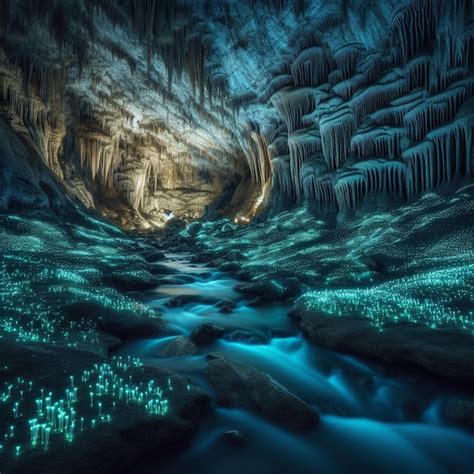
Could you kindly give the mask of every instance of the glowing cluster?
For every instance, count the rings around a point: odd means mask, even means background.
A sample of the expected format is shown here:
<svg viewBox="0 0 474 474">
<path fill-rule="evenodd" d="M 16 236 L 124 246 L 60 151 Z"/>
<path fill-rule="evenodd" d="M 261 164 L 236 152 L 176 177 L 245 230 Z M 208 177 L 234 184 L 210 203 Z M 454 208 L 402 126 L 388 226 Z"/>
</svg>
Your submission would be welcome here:
<svg viewBox="0 0 474 474">
<path fill-rule="evenodd" d="M 47 450 L 61 439 L 71 443 L 83 433 L 92 430 L 100 425 L 111 423 L 116 414 L 123 414 L 122 409 L 133 406 L 143 409 L 145 413 L 151 416 L 166 416 L 170 409 L 168 397 L 173 390 L 172 380 L 167 378 L 159 383 L 152 379 L 144 380 L 140 371 L 142 363 L 139 359 L 128 357 L 115 357 L 106 363 L 97 363 L 82 372 L 64 377 L 63 388 L 59 390 L 51 390 L 47 387 L 38 386 L 37 382 L 20 377 L 10 382 L 5 382 L 0 389 L 0 408 L 4 414 L 10 414 L 0 425 L 0 454 L 16 457 L 35 449 Z"/>
</svg>

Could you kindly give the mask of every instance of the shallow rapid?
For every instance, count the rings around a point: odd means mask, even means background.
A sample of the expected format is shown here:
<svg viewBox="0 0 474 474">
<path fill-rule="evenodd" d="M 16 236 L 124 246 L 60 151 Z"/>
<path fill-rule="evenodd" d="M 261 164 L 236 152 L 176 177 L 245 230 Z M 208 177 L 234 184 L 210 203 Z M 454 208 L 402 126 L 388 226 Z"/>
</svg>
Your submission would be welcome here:
<svg viewBox="0 0 474 474">
<path fill-rule="evenodd" d="M 350 356 L 335 353 L 315 347 L 306 342 L 298 327 L 287 317 L 289 306 L 285 303 L 254 307 L 234 289 L 238 282 L 227 274 L 201 264 L 190 263 L 191 255 L 167 254 L 165 265 L 176 272 L 160 287 L 145 294 L 145 302 L 161 313 L 167 324 L 167 331 L 162 337 L 129 343 L 119 349 L 119 353 L 141 357 L 148 364 L 170 369 L 183 375 L 212 395 L 214 391 L 206 378 L 207 354 L 216 353 L 229 359 L 261 370 L 316 409 L 321 417 L 320 423 L 308 433 L 298 434 L 287 431 L 244 410 L 218 407 L 214 396 L 212 406 L 192 443 L 182 455 L 167 466 L 166 473 L 200 472 L 213 473 L 269 472 L 276 473 L 340 473 L 355 472 L 414 473 L 427 472 L 431 474 L 472 472 L 474 464 L 474 442 L 471 434 L 448 425 L 443 421 L 442 408 L 448 397 L 464 393 L 462 388 L 444 387 L 441 382 L 412 374 L 400 376 Z M 189 336 L 192 330 L 201 323 L 212 323 L 226 330 L 223 338 L 200 347 L 199 355 L 163 358 L 160 353 L 178 335 Z M 229 430 L 240 430 L 248 442 L 236 447 L 222 436 Z M 205 298 L 230 300 L 237 305 L 229 314 L 220 313 L 214 304 Z M 170 298 L 185 295 L 199 296 L 199 302 L 190 302 L 179 307 L 170 307 L 166 304 Z M 143 472 L 154 472 L 158 466 L 143 465 L 138 468 Z"/>
</svg>

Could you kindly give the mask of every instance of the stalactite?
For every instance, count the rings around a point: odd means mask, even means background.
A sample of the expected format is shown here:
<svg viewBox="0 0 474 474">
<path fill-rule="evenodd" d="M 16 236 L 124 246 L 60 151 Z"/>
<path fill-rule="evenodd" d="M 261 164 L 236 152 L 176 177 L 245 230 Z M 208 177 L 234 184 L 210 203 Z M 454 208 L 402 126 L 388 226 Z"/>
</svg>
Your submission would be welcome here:
<svg viewBox="0 0 474 474">
<path fill-rule="evenodd" d="M 454 84 L 446 91 L 428 98 L 407 113 L 404 118 L 404 123 L 407 128 L 412 139 L 419 141 L 423 139 L 428 132 L 443 124 L 452 120 L 455 116 L 465 101 L 474 95 L 474 78 L 470 77 Z"/>
<path fill-rule="evenodd" d="M 391 101 L 388 108 L 381 109 L 373 113 L 369 116 L 371 121 L 379 125 L 385 125 L 393 127 L 400 127 L 404 126 L 404 119 L 407 113 L 424 102 L 425 91 L 417 89 L 409 94 L 398 99 Z"/>
<path fill-rule="evenodd" d="M 274 77 L 268 84 L 263 94 L 262 101 L 263 103 L 267 103 L 275 93 L 287 87 L 294 85 L 294 80 L 292 75 L 288 74 L 283 74 Z"/>
<path fill-rule="evenodd" d="M 292 133 L 288 136 L 288 144 L 290 152 L 290 173 L 292 182 L 296 197 L 299 198 L 302 194 L 302 187 L 300 179 L 300 171 L 306 159 L 310 156 L 321 151 L 321 137 L 319 131 L 314 128 L 307 129 L 303 129 Z"/>
<path fill-rule="evenodd" d="M 321 204 L 327 206 L 334 205 L 336 200 L 332 178 L 328 171 L 327 167 L 321 155 L 317 154 L 307 159 L 302 166 L 300 174 L 300 180 L 302 184 L 302 189 L 304 197 L 307 199 L 316 201 Z"/>
<path fill-rule="evenodd" d="M 291 72 L 296 86 L 317 86 L 326 81 L 329 74 L 333 68 L 333 62 L 328 49 L 321 47 L 312 47 L 302 51 L 293 62 L 291 66 Z"/>
<path fill-rule="evenodd" d="M 271 176 L 271 161 L 268 147 L 275 136 L 268 136 L 269 129 L 265 130 L 264 126 L 260 127 L 258 123 L 253 121 L 249 121 L 244 126 L 245 132 L 240 140 L 240 143 L 250 169 L 252 180 L 257 183 L 263 186 Z"/>
<path fill-rule="evenodd" d="M 366 116 L 376 111 L 387 107 L 391 101 L 404 95 L 409 91 L 407 80 L 404 78 L 400 78 L 398 74 L 394 73 L 389 73 L 386 77 L 377 84 L 368 87 L 354 96 L 349 103 L 353 111 L 356 118 L 356 122 L 359 126 Z"/>
<path fill-rule="evenodd" d="M 357 155 L 359 159 L 366 158 L 374 156 L 379 157 L 388 157 L 393 159 L 399 157 L 401 152 L 400 145 L 400 140 L 404 138 L 406 133 L 404 128 L 395 128 L 384 126 L 375 128 L 369 126 L 365 128 L 359 128 L 357 132 L 353 136 L 351 142 L 352 151 Z"/>
<path fill-rule="evenodd" d="M 364 178 L 366 194 L 377 193 L 383 192 L 405 199 L 407 196 L 407 179 L 409 171 L 406 165 L 399 161 L 378 159 L 360 162 L 354 165 L 354 169 L 360 171 Z"/>
<path fill-rule="evenodd" d="M 268 149 L 270 155 L 272 159 L 276 157 L 285 155 L 289 155 L 288 139 L 286 135 L 281 135 L 277 137 L 269 144 Z"/>
<path fill-rule="evenodd" d="M 421 51 L 426 51 L 434 39 L 439 18 L 441 18 L 441 10 L 442 0 L 405 0 L 399 7 L 393 19 L 393 30 L 392 34 L 394 38 L 398 38 L 400 45 L 400 55 L 403 62 L 407 62 L 408 59 Z"/>
<path fill-rule="evenodd" d="M 56 5 L 52 11 L 50 21 L 50 30 L 58 44 L 63 48 L 66 37 L 67 31 L 67 24 L 65 16 L 64 6 L 60 3 Z"/>
<path fill-rule="evenodd" d="M 102 43 L 110 52 L 114 57 L 114 58 L 125 61 L 128 65 L 132 76 L 135 72 L 137 67 L 137 63 L 136 59 L 125 50 L 118 44 L 108 39 L 103 39 Z"/>
<path fill-rule="evenodd" d="M 2 31 L 8 34 L 10 16 L 11 12 L 11 7 L 10 0 L 1 0 L 0 3 L 0 31 Z"/>
<path fill-rule="evenodd" d="M 352 77 L 336 84 L 332 87 L 331 91 L 345 100 L 349 100 L 354 94 L 357 91 L 368 84 L 370 82 L 368 77 L 362 73 L 358 73 Z"/>
<path fill-rule="evenodd" d="M 341 74 L 341 80 L 347 79 L 353 74 L 355 70 L 356 64 L 362 53 L 363 47 L 360 43 L 351 43 L 342 46 L 335 50 L 333 54 L 337 67 Z"/>
<path fill-rule="evenodd" d="M 310 88 L 301 88 L 295 89 L 287 88 L 281 90 L 271 98 L 271 102 L 287 125 L 288 132 L 290 133 L 302 127 L 301 118 L 305 115 L 313 111 L 315 107 L 314 98 L 314 89 Z"/>
<path fill-rule="evenodd" d="M 415 195 L 434 187 L 434 144 L 430 141 L 426 140 L 404 151 L 402 155 L 402 159 L 407 165 L 410 171 L 410 178 L 408 181 L 408 191 L 410 196 Z"/>
<path fill-rule="evenodd" d="M 473 114 L 474 110 L 474 99 L 470 99 L 461 109 L 453 121 L 428 133 L 426 137 L 434 143 L 434 147 L 436 162 L 436 167 L 433 173 L 434 177 L 434 187 L 439 185 L 467 175 L 472 176 L 473 172 L 472 161 L 473 148 L 472 137 L 474 126 Z"/>
<path fill-rule="evenodd" d="M 465 19 L 468 12 L 468 0 L 451 0 L 453 1 L 443 3 L 442 15 L 440 19 L 436 37 L 439 64 L 437 66 L 441 72 L 456 68 L 463 68 L 468 66 L 468 55 L 470 34 L 465 32 Z"/>
<path fill-rule="evenodd" d="M 199 102 L 202 107 L 204 104 L 205 92 L 205 88 L 207 81 L 205 65 L 205 61 L 209 51 L 209 45 L 201 32 L 196 32 L 188 36 L 187 41 L 187 46 L 186 63 L 188 72 L 190 75 L 191 83 L 194 91 L 198 88 L 199 94 Z"/>
<path fill-rule="evenodd" d="M 120 150 L 120 137 L 112 138 L 104 133 L 92 122 L 87 123 L 77 124 L 75 128 L 75 142 L 77 145 L 81 168 L 87 170 L 90 174 L 92 180 L 99 179 L 106 189 L 112 189 L 114 181 L 114 172 L 120 164 L 122 160 Z"/>
<path fill-rule="evenodd" d="M 419 87 L 429 90 L 429 83 L 430 71 L 432 56 L 430 55 L 421 55 L 414 58 L 408 62 L 405 66 L 408 81 L 408 85 L 409 91 Z"/>
<path fill-rule="evenodd" d="M 371 51 L 366 51 L 362 54 L 356 64 L 355 71 L 365 76 L 369 82 L 375 81 L 380 75 L 383 71 L 393 65 L 393 59 L 389 56 L 384 56 L 383 52 L 379 50 L 375 50 Z"/>
<path fill-rule="evenodd" d="M 290 155 L 284 155 L 273 158 L 271 162 L 272 166 L 273 182 L 277 187 L 285 196 L 293 198 L 294 196 L 294 191 L 291 180 L 290 171 Z"/>
<path fill-rule="evenodd" d="M 246 0 L 251 7 L 254 8 L 263 5 L 263 6 L 269 8 L 277 10 L 275 11 L 280 11 L 284 9 L 288 6 L 289 1 L 287 0 Z"/>
<path fill-rule="evenodd" d="M 315 25 L 314 21 L 307 21 L 299 23 L 298 29 L 296 29 L 290 37 L 288 41 L 289 46 L 296 51 L 300 52 L 312 47 L 321 45 L 322 35 L 322 31 Z"/>
<path fill-rule="evenodd" d="M 340 167 L 347 159 L 350 149 L 350 141 L 356 125 L 354 116 L 350 109 L 346 106 L 341 106 L 332 113 L 321 117 L 320 122 L 320 130 L 323 154 L 329 169 L 333 170 Z"/>
<path fill-rule="evenodd" d="M 352 208 L 356 206 L 366 195 L 366 184 L 364 176 L 359 170 L 349 169 L 341 169 L 336 176 L 334 186 L 337 205 L 339 209 Z"/>
</svg>

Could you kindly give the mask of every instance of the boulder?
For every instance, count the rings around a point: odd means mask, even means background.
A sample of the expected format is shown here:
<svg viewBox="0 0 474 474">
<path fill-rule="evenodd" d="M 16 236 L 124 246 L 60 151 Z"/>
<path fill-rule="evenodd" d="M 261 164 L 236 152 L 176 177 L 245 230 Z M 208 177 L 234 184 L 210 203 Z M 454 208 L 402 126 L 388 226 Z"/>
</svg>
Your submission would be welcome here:
<svg viewBox="0 0 474 474">
<path fill-rule="evenodd" d="M 166 260 L 166 257 L 164 253 L 158 250 L 146 250 L 148 251 L 144 251 L 139 254 L 146 262 L 153 263 L 160 262 Z"/>
<path fill-rule="evenodd" d="M 134 268 L 132 267 L 128 269 L 118 270 L 104 275 L 104 282 L 109 285 L 121 291 L 142 291 L 154 288 L 159 285 L 157 278 L 148 271 L 140 268 Z"/>
<path fill-rule="evenodd" d="M 216 393 L 219 405 L 226 407 L 237 407 L 247 409 L 264 418 L 289 429 L 296 430 L 304 430 L 312 428 L 319 420 L 318 414 L 302 400 L 293 394 L 266 374 L 254 368 L 229 361 L 218 357 L 210 360 L 207 367 L 207 376 Z"/>
<path fill-rule="evenodd" d="M 236 307 L 236 303 L 230 300 L 223 300 L 218 302 L 216 306 L 219 308 L 219 312 L 223 314 L 228 314 L 232 312 Z"/>
<path fill-rule="evenodd" d="M 160 356 L 165 357 L 174 357 L 194 355 L 198 352 L 198 349 L 194 343 L 188 338 L 184 336 L 177 336 L 166 348 L 161 351 Z"/>
<path fill-rule="evenodd" d="M 162 331 L 164 327 L 164 321 L 160 318 L 155 318 L 144 315 L 140 315 L 130 312 L 106 312 L 99 317 L 98 324 L 99 329 L 115 336 L 124 341 L 155 336 L 159 335 Z"/>
<path fill-rule="evenodd" d="M 301 287 L 298 279 L 294 277 L 285 277 L 283 278 L 273 278 L 268 280 L 243 284 L 238 285 L 236 289 L 241 292 L 251 295 L 258 296 L 267 301 L 278 300 L 282 300 L 299 296 L 301 293 Z"/>
<path fill-rule="evenodd" d="M 235 272 L 239 270 L 240 270 L 240 265 L 236 262 L 226 262 L 219 265 L 219 269 L 222 271 L 231 272 Z"/>
<path fill-rule="evenodd" d="M 214 342 L 213 341 L 223 336 L 224 332 L 224 329 L 209 323 L 205 323 L 196 327 L 192 332 L 190 337 L 192 341 L 198 344 Z"/>
<path fill-rule="evenodd" d="M 474 337 L 463 329 L 445 328 L 430 329 L 427 325 L 402 322 L 386 324 L 382 330 L 374 326 L 371 321 L 362 315 L 334 315 L 307 309 L 298 302 L 288 315 L 299 323 L 305 336 L 316 345 L 329 349 L 372 358 L 390 364 L 408 364 L 447 377 L 474 381 Z"/>
</svg>

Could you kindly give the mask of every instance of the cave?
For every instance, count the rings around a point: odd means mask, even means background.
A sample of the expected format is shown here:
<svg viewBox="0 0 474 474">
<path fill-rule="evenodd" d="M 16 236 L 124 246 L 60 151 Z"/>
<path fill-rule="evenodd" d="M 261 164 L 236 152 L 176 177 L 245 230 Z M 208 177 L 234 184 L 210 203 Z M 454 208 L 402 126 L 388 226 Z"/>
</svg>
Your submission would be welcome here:
<svg viewBox="0 0 474 474">
<path fill-rule="evenodd" d="M 474 6 L 473 0 L 0 0 L 0 474 L 14 473 L 319 474 L 467 474 L 474 470 Z"/>
</svg>

